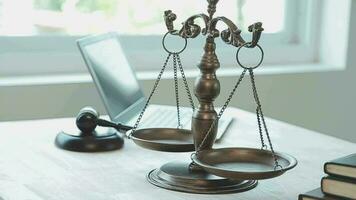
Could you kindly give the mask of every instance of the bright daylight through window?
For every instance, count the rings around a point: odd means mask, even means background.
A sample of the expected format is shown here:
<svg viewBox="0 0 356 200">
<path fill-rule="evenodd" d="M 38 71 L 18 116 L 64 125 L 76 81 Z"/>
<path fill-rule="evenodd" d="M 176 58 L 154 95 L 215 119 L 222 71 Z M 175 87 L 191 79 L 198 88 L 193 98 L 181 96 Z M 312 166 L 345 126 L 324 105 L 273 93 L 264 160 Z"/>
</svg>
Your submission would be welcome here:
<svg viewBox="0 0 356 200">
<path fill-rule="evenodd" d="M 29 0 L 1 0 L 1 27 L 0 31 L 1 35 L 46 35 L 50 34 L 79 35 L 83 35 L 110 30 L 120 29 L 120 33 L 134 35 L 144 35 L 161 34 L 166 31 L 163 21 L 162 13 L 168 8 L 174 8 L 174 12 L 181 18 L 191 16 L 193 11 L 206 12 L 203 5 L 207 2 L 203 0 L 182 0 L 178 1 L 168 0 L 140 0 L 138 1 L 128 0 Z M 217 15 L 223 14 L 235 20 L 243 31 L 247 31 L 247 26 L 257 21 L 263 21 L 265 30 L 265 33 L 277 33 L 284 30 L 285 18 L 285 0 L 273 0 L 273 13 L 270 9 L 266 9 L 271 3 L 271 1 L 250 0 L 225 0 L 218 6 L 224 6 L 224 9 L 218 9 Z"/>
</svg>

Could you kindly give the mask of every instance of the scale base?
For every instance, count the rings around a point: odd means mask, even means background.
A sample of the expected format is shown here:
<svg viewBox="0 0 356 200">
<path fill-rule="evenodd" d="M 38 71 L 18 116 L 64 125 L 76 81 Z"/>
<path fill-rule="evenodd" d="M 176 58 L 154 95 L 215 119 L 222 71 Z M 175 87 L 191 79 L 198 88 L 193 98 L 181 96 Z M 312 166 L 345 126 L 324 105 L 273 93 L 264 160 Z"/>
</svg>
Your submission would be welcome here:
<svg viewBox="0 0 356 200">
<path fill-rule="evenodd" d="M 150 183 L 159 187 L 171 190 L 190 193 L 211 194 L 219 194 L 241 192 L 249 190 L 254 188 L 257 184 L 257 180 L 232 180 L 216 176 L 201 170 L 190 170 L 190 162 L 171 162 L 162 166 L 158 169 L 154 169 L 148 173 L 147 178 Z"/>
</svg>

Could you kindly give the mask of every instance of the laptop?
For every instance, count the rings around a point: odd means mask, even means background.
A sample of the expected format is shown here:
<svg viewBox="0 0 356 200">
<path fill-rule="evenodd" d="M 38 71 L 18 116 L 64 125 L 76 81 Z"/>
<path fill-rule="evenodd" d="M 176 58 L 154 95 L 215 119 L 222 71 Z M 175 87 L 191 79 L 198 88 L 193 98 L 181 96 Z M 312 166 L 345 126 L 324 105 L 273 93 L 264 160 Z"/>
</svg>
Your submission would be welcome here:
<svg viewBox="0 0 356 200">
<path fill-rule="evenodd" d="M 77 44 L 79 49 L 93 80 L 111 121 L 128 125 L 133 126 L 135 123 L 146 102 L 146 98 L 139 84 L 135 73 L 128 61 L 121 47 L 118 34 L 113 32 L 78 39 Z M 160 127 L 177 128 L 177 113 L 176 106 L 149 105 L 140 123 L 138 128 L 156 128 Z M 191 108 L 180 107 L 181 124 L 184 129 L 191 129 L 191 120 L 193 112 Z M 216 142 L 221 138 L 232 121 L 232 117 L 222 117 L 219 122 L 218 132 Z"/>
</svg>

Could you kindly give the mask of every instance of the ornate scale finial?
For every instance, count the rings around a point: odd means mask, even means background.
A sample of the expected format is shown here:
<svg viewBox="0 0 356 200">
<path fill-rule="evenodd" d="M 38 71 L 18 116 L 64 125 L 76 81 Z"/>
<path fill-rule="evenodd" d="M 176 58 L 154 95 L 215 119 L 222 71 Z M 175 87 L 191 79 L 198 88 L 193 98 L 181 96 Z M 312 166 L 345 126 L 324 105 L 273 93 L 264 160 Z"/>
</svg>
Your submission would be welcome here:
<svg viewBox="0 0 356 200">
<path fill-rule="evenodd" d="M 208 4 L 208 9 L 209 17 L 211 20 L 213 16 L 216 11 L 216 4 L 217 4 L 219 0 L 207 0 L 209 5 Z"/>
</svg>

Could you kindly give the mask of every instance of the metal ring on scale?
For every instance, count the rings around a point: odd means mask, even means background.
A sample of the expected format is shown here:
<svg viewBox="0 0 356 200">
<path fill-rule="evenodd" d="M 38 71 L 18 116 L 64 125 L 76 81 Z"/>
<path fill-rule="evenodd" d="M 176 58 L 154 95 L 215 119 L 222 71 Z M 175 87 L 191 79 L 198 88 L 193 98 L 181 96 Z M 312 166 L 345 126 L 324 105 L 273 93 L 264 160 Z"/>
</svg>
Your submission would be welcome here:
<svg viewBox="0 0 356 200">
<path fill-rule="evenodd" d="M 256 65 L 252 67 L 247 67 L 242 64 L 239 59 L 239 54 L 240 50 L 244 47 L 249 48 L 255 48 L 253 47 L 249 47 L 247 46 L 251 44 L 249 42 L 244 44 L 239 47 L 236 53 L 236 58 L 237 62 L 241 67 L 245 69 L 250 70 L 254 69 L 260 66 L 264 58 L 264 52 L 262 48 L 259 44 L 256 44 L 256 48 L 257 46 L 261 52 L 261 56 L 260 60 L 257 65 Z"/>
<path fill-rule="evenodd" d="M 171 34 L 171 32 L 167 32 L 164 36 L 162 40 L 162 45 L 165 51 L 170 54 L 179 54 L 181 53 L 186 49 L 187 45 L 187 38 L 181 37 L 183 38 L 185 43 L 184 42 L 184 47 L 179 51 L 172 51 L 168 50 L 168 49 L 165 44 L 165 41 L 168 34 Z"/>
</svg>

